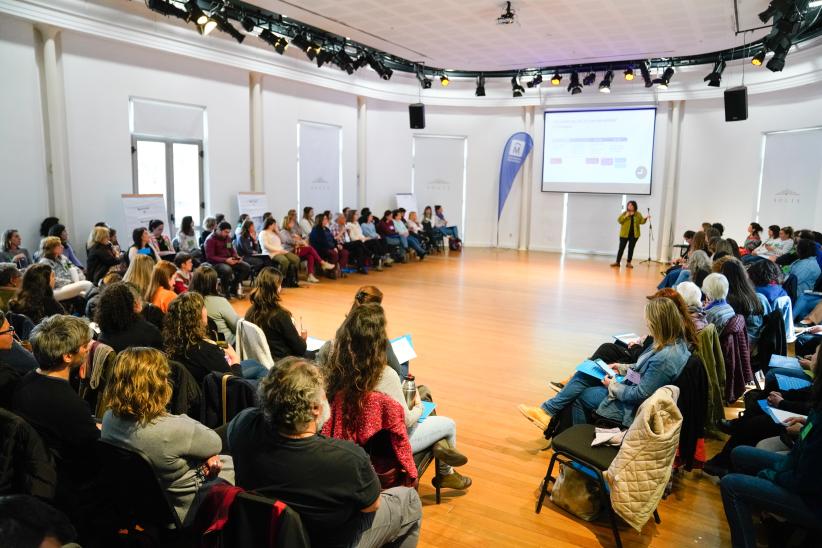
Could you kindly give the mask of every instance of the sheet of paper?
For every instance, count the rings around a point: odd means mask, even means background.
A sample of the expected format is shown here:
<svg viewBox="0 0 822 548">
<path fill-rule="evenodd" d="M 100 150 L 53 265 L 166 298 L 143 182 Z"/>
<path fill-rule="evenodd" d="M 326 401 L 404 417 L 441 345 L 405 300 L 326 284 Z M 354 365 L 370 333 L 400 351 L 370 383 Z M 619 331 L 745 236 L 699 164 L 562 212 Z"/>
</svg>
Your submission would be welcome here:
<svg viewBox="0 0 822 548">
<path fill-rule="evenodd" d="M 796 369 L 802 369 L 797 358 L 778 355 L 773 354 L 769 363 L 769 367 L 778 367 Z"/>
<path fill-rule="evenodd" d="M 804 415 L 790 412 L 774 408 L 768 405 L 767 399 L 758 400 L 760 407 L 778 424 L 784 424 L 784 421 L 792 417 L 807 417 Z"/>
<path fill-rule="evenodd" d="M 613 335 L 613 338 L 618 341 L 627 346 L 631 343 L 637 343 L 641 337 L 635 333 L 626 333 L 622 334 Z"/>
<path fill-rule="evenodd" d="M 796 377 L 787 376 L 787 375 L 776 374 L 775 376 L 780 390 L 792 390 L 801 389 L 809 386 L 813 383 L 808 379 L 803 379 Z"/>
<path fill-rule="evenodd" d="M 410 335 L 404 335 L 404 336 L 391 341 L 392 348 L 400 364 L 405 363 L 417 357 L 417 355 L 413 348 Z"/>
<path fill-rule="evenodd" d="M 608 366 L 604 361 L 597 359 L 599 360 L 595 360 L 595 362 L 599 368 L 603 371 L 606 376 L 614 377 L 616 374 L 613 369 Z"/>
<path fill-rule="evenodd" d="M 323 346 L 326 341 L 313 337 L 309 336 L 306 340 L 306 346 L 308 351 L 317 351 Z"/>
<path fill-rule="evenodd" d="M 431 413 L 436 407 L 436 403 L 426 401 L 422 401 L 423 410 L 421 415 L 417 423 L 422 423 Z"/>
<path fill-rule="evenodd" d="M 601 365 L 591 360 L 586 360 L 578 365 L 576 369 L 577 371 L 601 380 L 605 377 L 605 373 Z M 622 382 L 625 378 L 622 376 L 616 376 L 615 378 L 618 382 Z M 609 370 L 613 376 L 613 372 L 609 369 Z"/>
</svg>

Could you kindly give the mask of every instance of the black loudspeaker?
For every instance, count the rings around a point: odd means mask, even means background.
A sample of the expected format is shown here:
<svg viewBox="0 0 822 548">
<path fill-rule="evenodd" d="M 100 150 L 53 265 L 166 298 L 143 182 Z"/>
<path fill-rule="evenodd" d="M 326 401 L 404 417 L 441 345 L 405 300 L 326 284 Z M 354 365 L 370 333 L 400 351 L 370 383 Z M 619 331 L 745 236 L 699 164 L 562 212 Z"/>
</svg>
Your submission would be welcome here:
<svg viewBox="0 0 822 548">
<path fill-rule="evenodd" d="M 418 103 L 409 105 L 409 109 L 410 129 L 425 129 L 425 105 L 421 103 Z"/>
<path fill-rule="evenodd" d="M 745 85 L 726 89 L 724 93 L 725 118 L 727 122 L 744 120 L 748 119 L 747 89 Z"/>
</svg>

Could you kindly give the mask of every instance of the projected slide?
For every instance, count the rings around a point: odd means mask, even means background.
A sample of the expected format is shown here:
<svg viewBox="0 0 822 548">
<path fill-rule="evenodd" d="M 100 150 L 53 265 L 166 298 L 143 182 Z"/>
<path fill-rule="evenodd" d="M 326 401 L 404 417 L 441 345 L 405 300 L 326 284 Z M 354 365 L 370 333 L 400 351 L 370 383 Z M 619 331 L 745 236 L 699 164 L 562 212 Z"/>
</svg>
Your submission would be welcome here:
<svg viewBox="0 0 822 548">
<path fill-rule="evenodd" d="M 650 194 L 656 108 L 640 108 L 634 109 L 572 111 L 549 111 L 544 114 L 544 138 L 542 190 L 548 192 L 574 192 L 636 194 Z"/>
</svg>

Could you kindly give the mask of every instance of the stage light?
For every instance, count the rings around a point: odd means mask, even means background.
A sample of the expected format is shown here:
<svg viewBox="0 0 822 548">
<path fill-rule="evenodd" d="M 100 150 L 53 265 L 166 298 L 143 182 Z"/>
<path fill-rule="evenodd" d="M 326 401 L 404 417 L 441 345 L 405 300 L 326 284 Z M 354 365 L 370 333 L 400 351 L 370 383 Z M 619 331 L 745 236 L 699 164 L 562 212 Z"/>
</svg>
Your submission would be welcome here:
<svg viewBox="0 0 822 548">
<path fill-rule="evenodd" d="M 603 79 L 599 85 L 599 91 L 602 93 L 610 93 L 611 91 L 610 87 L 613 79 L 613 71 L 608 70 L 605 74 Z"/>
<path fill-rule="evenodd" d="M 326 49 L 320 49 L 316 57 L 316 61 L 318 68 L 320 68 L 334 57 L 334 53 Z"/>
<path fill-rule="evenodd" d="M 785 48 L 778 48 L 774 53 L 770 60 L 767 62 L 766 67 L 773 72 L 781 72 L 784 68 L 785 62 L 785 58 L 789 50 Z"/>
<path fill-rule="evenodd" d="M 304 51 L 309 47 L 309 43 L 307 38 L 304 33 L 300 33 L 294 37 L 291 42 L 292 45 Z"/>
<path fill-rule="evenodd" d="M 440 78 L 441 85 L 442 87 L 446 87 L 449 85 L 450 81 L 447 75 L 445 74 L 443 74 Z"/>
<path fill-rule="evenodd" d="M 189 13 L 175 6 L 160 0 L 148 0 L 147 4 L 150 9 L 164 15 L 177 17 L 184 20 L 189 20 Z"/>
<path fill-rule="evenodd" d="M 543 79 L 542 74 L 538 73 L 532 78 L 533 79 L 525 84 L 529 88 L 537 87 L 538 86 L 542 83 Z"/>
<path fill-rule="evenodd" d="M 218 14 L 214 14 L 212 18 L 216 23 L 218 28 L 222 31 L 232 36 L 238 43 L 242 43 L 245 39 L 245 35 L 237 30 L 228 20 L 223 12 Z"/>
<path fill-rule="evenodd" d="M 242 25 L 244 29 L 248 32 L 253 32 L 254 29 L 256 25 L 253 19 L 252 19 L 248 16 L 244 16 L 241 22 Z"/>
<path fill-rule="evenodd" d="M 513 76 L 511 80 L 512 90 L 513 97 L 521 97 L 525 90 L 520 84 L 517 76 Z"/>
<path fill-rule="evenodd" d="M 276 52 L 282 55 L 288 47 L 288 43 L 286 39 L 278 36 L 274 34 L 267 29 L 263 29 L 259 36 L 262 40 L 266 42 L 274 48 Z"/>
<path fill-rule="evenodd" d="M 353 65 L 355 70 L 358 70 L 368 64 L 368 60 L 367 55 L 363 53 L 355 60 Z"/>
<path fill-rule="evenodd" d="M 202 36 L 206 36 L 212 32 L 218 25 L 217 21 L 211 18 L 207 18 L 205 23 L 201 24 L 198 24 L 198 29 Z"/>
<path fill-rule="evenodd" d="M 772 0 L 766 9 L 758 14 L 758 17 L 762 23 L 765 23 L 777 14 L 781 14 L 792 8 L 790 0 Z"/>
<path fill-rule="evenodd" d="M 671 79 L 675 72 L 672 67 L 667 67 L 664 71 L 661 77 L 653 80 L 653 83 L 656 84 L 659 89 L 667 89 L 669 85 Z"/>
<path fill-rule="evenodd" d="M 630 81 L 634 80 L 634 73 L 633 68 L 628 67 L 624 72 L 624 79 L 628 81 Z"/>
<path fill-rule="evenodd" d="M 767 53 L 764 49 L 758 53 L 751 59 L 751 63 L 755 66 L 761 66 L 763 63 Z"/>
<path fill-rule="evenodd" d="M 370 54 L 367 54 L 367 61 L 369 65 L 383 80 L 389 80 L 393 74 L 393 70 L 387 67 L 377 58 Z"/>
<path fill-rule="evenodd" d="M 580 82 L 578 73 L 576 71 L 571 73 L 570 82 L 567 88 L 567 92 L 568 90 L 573 96 L 582 92 L 582 86 Z"/>
<path fill-rule="evenodd" d="M 423 89 L 430 89 L 432 85 L 432 80 L 426 76 L 422 68 L 418 67 L 416 72 L 416 76 L 420 84 Z"/>
<path fill-rule="evenodd" d="M 643 79 L 645 88 L 649 88 L 653 86 L 653 82 L 650 76 L 649 67 L 647 61 L 643 61 L 639 66 L 641 75 Z"/>
<path fill-rule="evenodd" d="M 480 75 L 477 79 L 477 83 L 476 88 L 475 95 L 479 97 L 483 97 L 486 95 L 485 88 L 485 79 L 484 75 Z"/>
<path fill-rule="evenodd" d="M 555 86 L 556 86 L 560 85 L 562 78 L 562 76 L 557 72 L 555 72 L 551 79 L 551 84 Z"/>
<path fill-rule="evenodd" d="M 708 86 L 713 87 L 719 87 L 720 85 L 722 74 L 726 66 L 726 62 L 721 59 L 716 62 L 711 73 L 706 76 L 702 81 L 708 82 Z"/>
<path fill-rule="evenodd" d="M 594 72 L 589 72 L 583 79 L 582 83 L 586 86 L 590 86 L 595 82 L 596 78 L 596 73 Z"/>
<path fill-rule="evenodd" d="M 354 70 L 354 62 L 344 49 L 344 46 L 339 50 L 338 50 L 334 57 L 334 61 L 341 69 L 349 74 L 353 74 Z"/>
</svg>

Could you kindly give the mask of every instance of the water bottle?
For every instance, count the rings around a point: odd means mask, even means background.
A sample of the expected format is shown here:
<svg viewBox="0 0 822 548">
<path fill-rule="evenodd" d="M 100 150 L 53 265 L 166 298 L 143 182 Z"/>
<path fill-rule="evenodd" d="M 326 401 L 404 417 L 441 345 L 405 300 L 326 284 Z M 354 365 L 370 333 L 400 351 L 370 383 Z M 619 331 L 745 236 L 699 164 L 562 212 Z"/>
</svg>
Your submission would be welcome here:
<svg viewBox="0 0 822 548">
<path fill-rule="evenodd" d="M 407 405 L 409 409 L 413 409 L 415 403 L 416 397 L 416 390 L 417 392 L 414 375 L 408 374 L 405 379 L 402 383 L 402 389 Z"/>
</svg>

